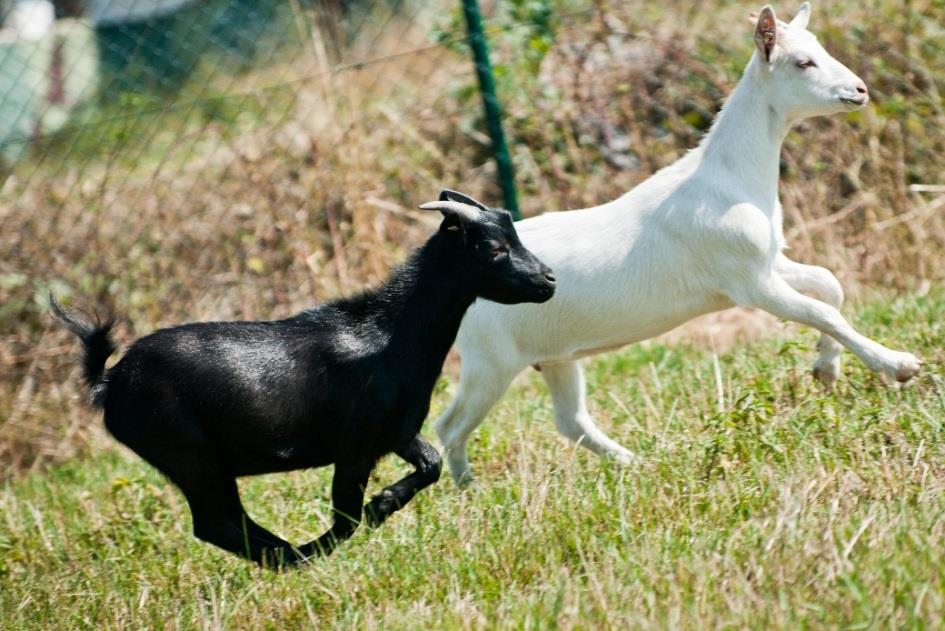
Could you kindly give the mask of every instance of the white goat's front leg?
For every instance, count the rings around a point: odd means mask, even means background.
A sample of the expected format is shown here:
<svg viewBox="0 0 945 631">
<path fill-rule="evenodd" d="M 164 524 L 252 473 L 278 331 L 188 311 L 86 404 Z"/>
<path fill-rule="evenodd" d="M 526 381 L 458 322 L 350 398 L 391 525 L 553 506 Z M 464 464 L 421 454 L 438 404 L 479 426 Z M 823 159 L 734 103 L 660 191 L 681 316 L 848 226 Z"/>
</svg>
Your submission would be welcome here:
<svg viewBox="0 0 945 631">
<path fill-rule="evenodd" d="M 917 374 L 921 365 L 920 360 L 911 353 L 895 351 L 869 339 L 855 331 L 836 308 L 797 292 L 776 271 L 762 276 L 755 284 L 736 288 L 730 294 L 731 299 L 738 304 L 760 308 L 778 317 L 811 326 L 834 338 L 856 355 L 870 368 L 901 382 L 907 381 Z"/>
<path fill-rule="evenodd" d="M 777 273 L 796 291 L 809 295 L 833 307 L 839 311 L 843 303 L 844 296 L 842 287 L 834 275 L 826 268 L 798 263 L 780 254 L 775 264 Z M 843 347 L 837 340 L 823 332 L 817 346 L 819 354 L 812 371 L 815 378 L 827 387 L 832 387 L 840 376 L 840 355 Z"/>
<path fill-rule="evenodd" d="M 612 457 L 622 464 L 631 464 L 635 458 L 634 454 L 606 436 L 595 423 L 586 406 L 586 388 L 582 368 L 577 361 L 563 363 L 543 364 L 541 373 L 549 388 L 553 401 L 557 428 L 562 435 L 598 454 Z"/>
<path fill-rule="evenodd" d="M 462 357 L 460 384 L 457 395 L 449 407 L 437 421 L 435 428 L 443 446 L 444 454 L 455 482 L 461 487 L 474 482 L 467 455 L 467 444 L 470 434 L 483 420 L 493 406 L 505 392 L 515 375 L 515 371 L 502 371 L 503 366 L 496 364 L 490 364 L 483 358 L 468 353 Z"/>
</svg>

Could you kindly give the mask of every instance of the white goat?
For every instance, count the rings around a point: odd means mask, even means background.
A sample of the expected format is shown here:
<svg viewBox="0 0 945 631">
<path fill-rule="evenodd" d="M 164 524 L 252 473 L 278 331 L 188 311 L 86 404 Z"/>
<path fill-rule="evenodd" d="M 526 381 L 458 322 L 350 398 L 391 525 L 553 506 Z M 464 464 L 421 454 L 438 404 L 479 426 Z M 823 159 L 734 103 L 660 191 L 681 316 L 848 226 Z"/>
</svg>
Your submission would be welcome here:
<svg viewBox="0 0 945 631">
<path fill-rule="evenodd" d="M 467 312 L 457 339 L 463 361 L 458 396 L 436 424 L 454 478 L 460 483 L 471 479 L 466 450 L 468 437 L 520 371 L 532 364 L 540 369 L 553 398 L 557 428 L 562 434 L 597 453 L 631 463 L 633 454 L 606 436 L 595 423 L 586 406 L 584 377 L 578 359 L 658 335 L 699 315 L 737 305 L 760 308 L 780 318 L 802 323 L 822 331 L 813 376 L 829 387 L 839 378 L 841 344 L 872 368 L 898 381 L 910 380 L 922 364 L 913 354 L 891 350 L 857 333 L 839 312 L 844 295 L 838 280 L 825 268 L 797 263 L 786 257 L 778 190 L 780 146 L 790 127 L 804 118 L 860 109 L 868 103 L 867 87 L 855 74 L 830 56 L 807 29 L 811 5 L 805 1 L 789 25 L 778 21 L 769 5 L 757 16 L 754 35 L 757 49 L 733 93 L 698 147 L 615 201 L 593 208 L 540 215 L 516 224 L 522 243 L 555 270 L 558 280 L 557 295 L 544 305 L 505 306 L 480 300 Z"/>
</svg>

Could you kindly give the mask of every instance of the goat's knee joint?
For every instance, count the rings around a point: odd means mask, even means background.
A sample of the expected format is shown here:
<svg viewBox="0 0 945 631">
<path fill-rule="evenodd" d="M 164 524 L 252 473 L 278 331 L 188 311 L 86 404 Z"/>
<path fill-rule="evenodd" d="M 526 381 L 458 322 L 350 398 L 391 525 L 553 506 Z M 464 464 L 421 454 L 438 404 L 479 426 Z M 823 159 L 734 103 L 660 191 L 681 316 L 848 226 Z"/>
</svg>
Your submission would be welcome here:
<svg viewBox="0 0 945 631">
<path fill-rule="evenodd" d="M 828 297 L 833 305 L 839 307 L 843 302 L 845 297 L 843 289 L 838 280 L 830 274 L 828 274 L 830 280 L 827 284 L 828 293 Z"/>
<path fill-rule="evenodd" d="M 432 482 L 436 482 L 440 478 L 442 471 L 442 458 L 437 452 L 436 455 L 426 462 L 421 466 L 421 470 L 430 478 Z"/>
<path fill-rule="evenodd" d="M 821 267 L 814 267 L 818 284 L 820 285 L 823 300 L 835 306 L 841 305 L 844 299 L 844 292 L 842 286 L 837 278 L 828 269 Z"/>
<path fill-rule="evenodd" d="M 577 420 L 569 417 L 568 418 L 556 417 L 556 426 L 560 434 L 573 441 L 578 441 L 585 436 L 585 432 L 581 428 Z"/>
</svg>

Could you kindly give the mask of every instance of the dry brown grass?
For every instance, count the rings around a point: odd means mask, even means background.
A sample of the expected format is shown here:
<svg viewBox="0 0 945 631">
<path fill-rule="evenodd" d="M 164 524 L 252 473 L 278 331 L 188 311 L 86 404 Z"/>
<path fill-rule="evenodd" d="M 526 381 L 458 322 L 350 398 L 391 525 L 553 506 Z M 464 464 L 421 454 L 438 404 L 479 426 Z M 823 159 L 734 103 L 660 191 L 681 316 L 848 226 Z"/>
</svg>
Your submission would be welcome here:
<svg viewBox="0 0 945 631">
<path fill-rule="evenodd" d="M 146 127 L 153 140 L 121 138 L 104 157 L 76 159 L 66 141 L 49 144 L 47 156 L 16 168 L 0 189 L 0 460 L 8 473 L 71 457 L 99 436 L 97 416 L 80 408 L 74 364 L 75 343 L 49 320 L 44 303 L 49 290 L 78 306 L 113 309 L 122 316 L 117 335 L 124 343 L 157 327 L 188 320 L 279 317 L 321 300 L 378 282 L 429 230 L 434 221 L 410 209 L 450 185 L 491 201 L 499 200 L 478 119 L 478 98 L 463 98 L 474 78 L 464 57 L 444 47 L 331 75 L 315 46 L 292 63 L 243 76 L 233 89 L 264 115 L 230 125 L 190 117 L 178 128 Z M 751 48 L 744 16 L 753 5 L 741 2 L 711 10 L 680 2 L 599 3 L 595 9 L 560 19 L 557 45 L 545 62 L 540 80 L 516 74 L 514 38 L 494 32 L 497 59 L 508 67 L 504 96 L 525 214 L 590 205 L 615 197 L 692 146 L 737 80 Z M 793 256 L 833 268 L 850 291 L 864 283 L 909 288 L 941 279 L 945 233 L 941 194 L 910 192 L 911 184 L 945 184 L 945 116 L 939 91 L 944 90 L 941 1 L 883 2 L 816 8 L 812 26 L 829 49 L 865 79 L 876 102 L 867 112 L 810 121 L 791 134 L 785 146 L 781 193 Z M 352 47 L 350 59 L 375 58 L 424 45 L 436 12 L 406 21 L 393 20 Z M 290 91 L 261 89 L 291 79 Z M 640 164 L 629 171 L 612 165 L 622 160 Z"/>
</svg>

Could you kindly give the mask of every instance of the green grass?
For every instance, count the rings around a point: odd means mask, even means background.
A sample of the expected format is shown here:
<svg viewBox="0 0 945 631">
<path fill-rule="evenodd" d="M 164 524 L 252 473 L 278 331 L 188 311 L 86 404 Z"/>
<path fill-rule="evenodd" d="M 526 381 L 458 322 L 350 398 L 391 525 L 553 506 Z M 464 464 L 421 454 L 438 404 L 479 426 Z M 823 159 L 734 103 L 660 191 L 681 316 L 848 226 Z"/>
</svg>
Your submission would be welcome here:
<svg viewBox="0 0 945 631">
<path fill-rule="evenodd" d="M 271 574 L 193 539 L 184 499 L 137 457 L 112 449 L 10 482 L 0 492 L 0 628 L 412 628 L 801 627 L 935 627 L 945 614 L 943 418 L 945 399 L 942 371 L 945 292 L 847 308 L 860 330 L 895 347 L 916 351 L 927 361 L 919 380 L 905 388 L 886 385 L 847 354 L 842 382 L 826 394 L 809 377 L 815 333 L 790 326 L 768 340 L 736 348 L 718 356 L 719 382 L 711 353 L 693 348 L 641 345 L 588 362 L 592 410 L 611 435 L 643 457 L 639 467 L 622 468 L 569 445 L 554 432 L 549 396 L 535 372 L 516 385 L 475 435 L 470 452 L 481 487 L 464 493 L 446 478 L 374 532 L 363 528 L 333 555 L 298 571 Z M 241 484 L 246 505 L 257 520 L 298 543 L 319 534 L 328 522 L 328 470 L 247 479 Z M 368 492 L 406 472 L 400 464 L 385 459 Z M 447 404 L 454 386 L 446 383 L 435 398 L 433 415 Z"/>
</svg>

